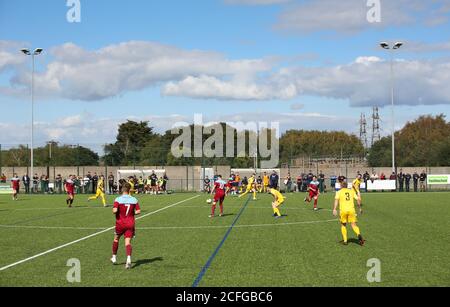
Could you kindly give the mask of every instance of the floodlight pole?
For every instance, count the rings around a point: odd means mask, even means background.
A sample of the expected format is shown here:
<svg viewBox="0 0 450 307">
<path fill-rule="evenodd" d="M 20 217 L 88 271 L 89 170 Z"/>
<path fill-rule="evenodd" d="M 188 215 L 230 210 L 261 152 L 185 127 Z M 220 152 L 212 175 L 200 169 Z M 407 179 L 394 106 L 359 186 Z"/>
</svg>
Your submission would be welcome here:
<svg viewBox="0 0 450 307">
<path fill-rule="evenodd" d="M 35 64 L 35 54 L 34 52 L 31 54 L 32 58 L 32 74 L 31 79 L 32 77 L 31 88 L 31 155 L 30 153 L 31 159 L 30 160 L 31 165 L 30 170 L 31 174 L 30 177 L 34 177 L 34 84 Z"/>
<path fill-rule="evenodd" d="M 38 48 L 33 51 L 28 50 L 30 49 L 23 48 L 25 49 L 21 49 L 21 52 L 27 56 L 31 56 L 32 58 L 32 66 L 31 87 L 31 140 L 30 161 L 30 173 L 31 171 L 30 177 L 32 178 L 34 175 L 34 85 L 35 63 L 35 56 L 39 55 L 43 52 L 43 48 Z"/>
<path fill-rule="evenodd" d="M 392 47 L 387 43 L 383 42 L 379 45 L 384 49 L 389 50 L 390 60 L 390 72 L 391 94 L 391 106 L 392 128 L 392 173 L 396 173 L 395 150 L 395 94 L 394 71 L 394 51 L 399 49 L 404 44 L 400 42 L 395 43 Z"/>
<path fill-rule="evenodd" d="M 394 82 L 394 64 L 393 53 L 394 49 L 390 49 L 390 71 L 391 93 L 391 107 L 392 129 L 392 173 L 396 173 L 395 149 L 395 110 L 394 93 L 395 89 L 393 88 L 395 87 Z"/>
</svg>

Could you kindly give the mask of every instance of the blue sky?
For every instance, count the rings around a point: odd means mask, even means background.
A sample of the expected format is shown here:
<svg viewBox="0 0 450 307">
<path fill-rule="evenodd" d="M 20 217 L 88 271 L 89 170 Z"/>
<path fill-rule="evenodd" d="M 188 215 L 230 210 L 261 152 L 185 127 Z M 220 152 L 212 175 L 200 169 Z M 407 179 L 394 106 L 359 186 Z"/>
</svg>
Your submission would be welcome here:
<svg viewBox="0 0 450 307">
<path fill-rule="evenodd" d="M 81 0 L 81 23 L 69 23 L 66 18 L 68 8 L 65 0 L 28 1 L 24 0 L 0 0 L 0 52 L 6 54 L 4 63 L 0 62 L 0 105 L 9 115 L 0 119 L 4 131 L 22 131 L 13 138 L 5 135 L 0 137 L 0 142 L 14 144 L 27 142 L 29 126 L 29 76 L 30 60 L 17 53 L 20 46 L 45 48 L 45 53 L 37 58 L 37 99 L 36 103 L 37 141 L 42 143 L 52 138 L 62 142 L 103 143 L 113 141 L 117 124 L 129 118 L 149 120 L 159 132 L 169 128 L 173 120 L 192 121 L 194 113 L 202 113 L 207 120 L 232 120 L 236 119 L 281 121 L 281 130 L 304 129 L 345 130 L 357 134 L 360 112 L 369 116 L 373 105 L 380 105 L 384 134 L 389 134 L 389 89 L 387 53 L 376 46 L 379 41 L 405 41 L 405 48 L 396 54 L 397 86 L 396 98 L 401 106 L 396 108 L 398 127 L 422 114 L 450 114 L 450 91 L 442 89 L 450 78 L 448 68 L 450 48 L 449 1 L 441 0 L 426 4 L 416 0 L 408 1 L 401 0 L 381 1 L 381 23 L 371 24 L 364 18 L 368 8 L 365 0 L 350 0 L 344 5 L 332 0 L 309 1 L 228 0 L 156 1 L 135 0 L 131 1 Z M 112 58 L 106 65 L 113 68 L 110 72 L 101 63 Z M 120 54 L 114 53 L 120 44 Z M 89 60 L 76 56 L 81 53 Z M 135 63 L 136 69 L 128 68 Z M 133 41 L 142 43 L 134 46 Z"/>
</svg>

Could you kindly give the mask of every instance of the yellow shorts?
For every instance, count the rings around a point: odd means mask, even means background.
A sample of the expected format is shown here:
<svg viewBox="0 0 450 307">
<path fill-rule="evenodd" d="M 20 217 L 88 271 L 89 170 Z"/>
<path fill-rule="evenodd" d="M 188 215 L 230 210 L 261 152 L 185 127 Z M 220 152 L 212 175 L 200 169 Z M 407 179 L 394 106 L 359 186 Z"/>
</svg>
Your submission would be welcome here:
<svg viewBox="0 0 450 307">
<path fill-rule="evenodd" d="M 349 211 L 345 212 L 341 212 L 340 215 L 340 222 L 343 224 L 352 223 L 356 223 L 357 221 L 357 215 L 355 211 Z"/>
<path fill-rule="evenodd" d="M 277 208 L 278 207 L 280 206 L 286 201 L 284 199 L 280 201 L 276 201 L 275 203 Z"/>
<path fill-rule="evenodd" d="M 105 195 L 103 191 L 98 189 L 96 192 L 96 196 L 97 198 L 103 196 L 104 198 Z"/>
</svg>

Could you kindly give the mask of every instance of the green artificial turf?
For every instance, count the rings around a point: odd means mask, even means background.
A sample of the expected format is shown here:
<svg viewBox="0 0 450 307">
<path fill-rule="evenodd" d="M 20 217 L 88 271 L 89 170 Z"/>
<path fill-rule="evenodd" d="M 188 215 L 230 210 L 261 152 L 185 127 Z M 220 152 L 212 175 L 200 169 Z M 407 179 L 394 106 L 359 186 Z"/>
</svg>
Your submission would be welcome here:
<svg viewBox="0 0 450 307">
<path fill-rule="evenodd" d="M 137 221 L 137 236 L 133 243 L 133 270 L 124 269 L 125 253 L 122 240 L 118 255 L 119 265 L 113 266 L 109 261 L 114 230 L 109 230 L 79 242 L 2 270 L 9 265 L 115 226 L 111 208 L 102 208 L 99 202 L 87 202 L 85 197 L 76 197 L 75 208 L 67 209 L 64 196 L 22 196 L 15 203 L 6 195 L 0 195 L 0 286 L 192 286 L 209 259 L 209 264 L 199 279 L 199 287 L 253 286 L 450 286 L 450 193 L 383 193 L 363 194 L 364 215 L 359 218 L 359 226 L 367 241 L 364 247 L 352 242 L 347 247 L 337 243 L 342 240 L 338 222 L 332 215 L 333 193 L 322 195 L 319 204 L 322 210 L 315 212 L 303 202 L 304 194 L 287 194 L 287 199 L 281 210 L 286 217 L 276 220 L 272 217 L 271 196 L 258 194 L 258 202 L 231 196 L 226 199 L 226 217 L 209 219 L 210 207 L 206 202 L 206 196 L 198 194 L 150 195 L 138 196 L 143 210 L 142 216 L 149 214 Z M 66 277 L 68 270 L 67 261 L 74 258 L 81 260 L 81 283 L 69 283 Z M 381 283 L 368 283 L 368 260 L 379 259 L 381 266 Z M 349 238 L 355 238 L 349 226 Z M 113 197 L 108 197 L 108 203 L 113 203 Z"/>
</svg>

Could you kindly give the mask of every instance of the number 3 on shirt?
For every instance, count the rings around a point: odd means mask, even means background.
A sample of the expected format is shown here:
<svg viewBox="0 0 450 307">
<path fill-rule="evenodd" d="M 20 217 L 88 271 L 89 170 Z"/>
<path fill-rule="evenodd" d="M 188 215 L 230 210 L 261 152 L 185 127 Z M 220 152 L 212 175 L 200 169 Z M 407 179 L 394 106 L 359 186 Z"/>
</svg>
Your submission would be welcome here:
<svg viewBox="0 0 450 307">
<path fill-rule="evenodd" d="M 345 193 L 346 197 L 346 201 L 350 201 L 351 200 L 350 193 Z"/>
</svg>

